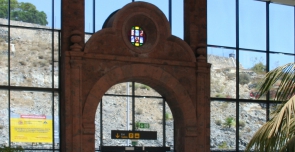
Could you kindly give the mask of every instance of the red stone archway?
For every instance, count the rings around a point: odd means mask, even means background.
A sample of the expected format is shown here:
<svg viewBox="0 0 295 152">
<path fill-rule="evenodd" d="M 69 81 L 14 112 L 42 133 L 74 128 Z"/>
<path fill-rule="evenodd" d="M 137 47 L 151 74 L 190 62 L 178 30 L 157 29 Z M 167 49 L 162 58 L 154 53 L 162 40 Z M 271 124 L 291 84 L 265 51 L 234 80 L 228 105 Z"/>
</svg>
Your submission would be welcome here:
<svg viewBox="0 0 295 152">
<path fill-rule="evenodd" d="M 63 136 L 62 147 L 65 151 L 94 151 L 95 115 L 98 104 L 104 93 L 112 86 L 118 83 L 126 81 L 135 81 L 147 84 L 159 92 L 167 101 L 173 114 L 175 125 L 175 150 L 181 152 L 209 151 L 210 123 L 209 81 L 210 75 L 210 66 L 205 59 L 206 49 L 202 48 L 198 49 L 199 53 L 197 59 L 191 47 L 187 43 L 171 34 L 169 24 L 164 14 L 156 7 L 148 3 L 140 2 L 135 2 L 127 5 L 111 16 L 105 23 L 105 28 L 99 31 L 92 36 L 85 45 L 81 45 L 82 33 L 75 29 L 71 33 L 71 43 L 70 50 L 65 52 L 64 67 L 64 85 L 66 89 L 63 90 L 64 96 L 62 104 L 63 113 L 61 118 L 64 123 L 61 131 Z M 141 26 L 145 31 L 147 38 L 145 44 L 141 47 L 135 47 L 129 42 L 128 33 L 133 25 Z"/>
<path fill-rule="evenodd" d="M 196 136 L 196 114 L 195 108 L 190 108 L 195 106 L 192 101 L 188 94 L 183 90 L 185 90 L 176 78 L 171 75 L 160 68 L 148 65 L 138 64 L 134 64 L 116 68 L 112 70 L 107 73 L 99 80 L 95 83 L 88 96 L 84 105 L 82 119 L 84 132 L 88 132 L 82 136 L 84 141 L 94 141 L 94 134 L 89 136 L 89 132 L 94 133 L 95 131 L 94 121 L 95 119 L 96 108 L 105 92 L 112 86 L 118 83 L 130 80 L 140 82 L 147 84 L 156 90 L 162 95 L 166 97 L 167 102 L 173 114 L 175 121 L 176 128 L 178 133 L 174 139 L 181 139 L 177 141 L 177 146 L 183 145 L 185 140 L 185 136 L 191 137 Z M 94 142 L 93 145 L 88 144 L 87 148 L 94 147 Z M 125 72 L 122 72 L 126 69 L 133 69 Z M 85 149 L 86 152 L 90 149 Z M 87 144 L 87 142 L 83 144 Z"/>
</svg>

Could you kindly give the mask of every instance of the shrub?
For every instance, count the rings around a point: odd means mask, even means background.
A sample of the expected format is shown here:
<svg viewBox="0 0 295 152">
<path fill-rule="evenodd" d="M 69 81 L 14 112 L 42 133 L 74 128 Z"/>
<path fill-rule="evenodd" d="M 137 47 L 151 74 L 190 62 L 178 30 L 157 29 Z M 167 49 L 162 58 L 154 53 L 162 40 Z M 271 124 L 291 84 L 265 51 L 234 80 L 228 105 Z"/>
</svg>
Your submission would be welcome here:
<svg viewBox="0 0 295 152">
<path fill-rule="evenodd" d="M 235 79 L 236 75 L 235 73 L 228 73 L 227 76 L 229 80 L 231 80 Z"/>
<path fill-rule="evenodd" d="M 135 113 L 138 115 L 141 115 L 143 112 L 143 110 L 141 109 L 137 109 Z"/>
<path fill-rule="evenodd" d="M 134 84 L 134 89 L 137 90 L 138 89 L 140 85 L 137 83 Z"/>
<path fill-rule="evenodd" d="M 224 110 L 228 108 L 229 103 L 227 102 L 222 102 L 221 107 L 222 110 Z"/>
<path fill-rule="evenodd" d="M 225 120 L 224 125 L 228 127 L 228 128 L 232 128 L 230 127 L 235 126 L 236 122 L 235 124 L 235 121 L 233 117 L 227 117 Z"/>
<path fill-rule="evenodd" d="M 244 73 L 240 73 L 239 76 L 240 80 L 239 78 L 239 84 L 243 84 L 241 85 L 248 84 L 250 81 L 250 76 L 248 74 Z"/>
<path fill-rule="evenodd" d="M 227 149 L 228 147 L 226 142 L 224 140 L 222 143 L 218 145 L 218 148 L 221 149 Z"/>
<path fill-rule="evenodd" d="M 266 68 L 266 66 L 262 64 L 264 63 L 260 62 L 256 64 L 250 69 L 253 70 L 255 72 L 260 74 L 265 72 Z"/>
<path fill-rule="evenodd" d="M 240 120 L 239 122 L 239 126 L 243 128 L 245 127 L 246 123 L 244 121 Z"/>
<path fill-rule="evenodd" d="M 222 94 L 216 94 L 215 97 L 220 98 L 225 98 L 226 96 Z"/>
<path fill-rule="evenodd" d="M 172 114 L 170 113 L 165 113 L 165 116 L 166 120 L 170 120 L 173 119 Z"/>
<path fill-rule="evenodd" d="M 215 120 L 215 124 L 219 126 L 221 126 L 222 122 L 221 120 Z"/>
<path fill-rule="evenodd" d="M 19 146 L 20 147 L 15 147 L 17 148 L 2 146 L 4 147 L 0 147 L 0 152 L 24 152 L 23 148 Z"/>
<path fill-rule="evenodd" d="M 143 89 L 150 90 L 150 87 L 146 85 L 141 84 L 143 85 L 140 86 L 140 89 Z"/>
</svg>

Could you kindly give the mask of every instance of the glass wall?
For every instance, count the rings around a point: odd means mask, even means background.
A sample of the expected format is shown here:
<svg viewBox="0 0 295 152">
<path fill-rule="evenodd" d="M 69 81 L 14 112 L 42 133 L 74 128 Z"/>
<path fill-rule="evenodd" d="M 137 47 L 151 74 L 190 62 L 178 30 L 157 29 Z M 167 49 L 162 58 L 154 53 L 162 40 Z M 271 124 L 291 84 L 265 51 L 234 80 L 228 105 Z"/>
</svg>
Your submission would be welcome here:
<svg viewBox="0 0 295 152">
<path fill-rule="evenodd" d="M 122 0 L 118 1 L 114 0 L 103 1 L 99 0 L 85 0 L 85 29 L 86 35 L 88 34 L 92 34 L 102 29 L 104 23 L 109 16 L 114 12 L 120 9 L 126 5 L 133 2 L 140 1 L 146 2 L 156 6 L 157 7 L 163 12 L 167 19 L 170 23 L 171 29 L 172 34 L 182 39 L 183 39 L 183 34 L 184 30 L 183 23 L 183 1 L 161 0 L 162 1 L 154 0 Z M 87 38 L 86 36 L 86 40 L 87 42 Z"/>
<path fill-rule="evenodd" d="M 61 4 L 61 0 L 45 0 L 41 1 L 35 0 L 2 0 L 0 6 L 0 65 L 0 79 L 1 77 L 0 87 L 0 147 L 6 146 L 15 147 L 21 147 L 27 151 L 59 151 L 59 58 L 60 46 L 59 42 L 60 32 Z"/>
<path fill-rule="evenodd" d="M 271 112 L 278 104 L 272 101 L 274 95 L 267 96 L 257 99 L 255 97 L 257 85 L 267 72 L 279 66 L 295 61 L 294 42 L 294 6 L 290 6 L 252 0 L 207 0 L 208 49 L 208 62 L 212 64 L 211 71 L 211 151 L 243 151 L 256 131 L 268 120 L 272 117 Z"/>
<path fill-rule="evenodd" d="M 236 151 L 243 150 L 257 129 L 271 117 L 271 111 L 277 107 L 275 103 L 271 102 L 272 96 L 256 99 L 255 96 L 257 84 L 267 71 L 290 62 L 294 62 L 294 42 L 294 28 L 294 6 L 290 6 L 253 0 L 207 0 L 208 42 L 207 48 L 208 52 L 208 61 L 212 64 L 211 71 L 211 151 Z M 0 6 L 0 79 L 0 145 L 16 147 L 20 146 L 29 151 L 59 151 L 59 73 L 59 62 L 60 46 L 59 42 L 61 22 L 61 0 L 2 0 Z M 101 29 L 104 22 L 110 14 L 135 0 L 106 1 L 96 0 L 85 0 L 85 38 L 86 42 L 92 34 Z M 160 2 L 155 0 L 145 0 L 161 9 L 170 23 L 172 34 L 183 39 L 183 1 L 177 0 L 164 0 Z M 50 126 L 46 135 L 51 141 L 44 140 L 36 142 L 31 139 L 18 139 L 14 136 L 21 122 L 31 123 L 40 119 Z M 173 131 L 173 118 L 166 103 L 164 115 L 156 118 L 160 127 L 160 119 L 165 119 L 166 133 L 158 126 L 158 131 L 166 134 L 165 143 L 163 138 L 158 141 L 158 145 L 174 146 Z M 151 117 L 139 106 L 141 102 L 150 102 L 156 109 L 162 101 L 160 96 L 154 91 L 155 100 L 150 99 L 134 98 L 135 103 L 139 103 L 135 107 L 135 117 L 130 116 L 128 121 L 134 121 L 142 116 Z M 104 96 L 106 105 L 125 104 L 132 97 L 119 97 L 127 93 L 119 90 L 114 92 L 109 91 L 105 94 L 116 94 L 116 96 Z M 95 133 L 97 137 L 96 147 L 100 145 L 100 141 L 104 142 L 104 137 L 99 132 Z M 134 92 L 136 96 L 144 95 L 144 89 L 139 89 Z M 117 127 L 132 128 L 132 124 L 128 124 L 124 122 Z M 103 123 L 103 119 L 95 122 L 98 126 Z M 121 111 L 123 115 L 127 116 L 126 111 Z M 107 136 L 106 132 L 102 130 L 103 135 Z M 122 102 L 114 103 L 115 99 Z M 99 108 L 97 114 L 102 113 Z M 125 84 L 125 88 L 131 87 Z M 126 104 L 124 108 L 128 109 Z M 38 125 L 34 126 L 38 129 Z"/>
</svg>

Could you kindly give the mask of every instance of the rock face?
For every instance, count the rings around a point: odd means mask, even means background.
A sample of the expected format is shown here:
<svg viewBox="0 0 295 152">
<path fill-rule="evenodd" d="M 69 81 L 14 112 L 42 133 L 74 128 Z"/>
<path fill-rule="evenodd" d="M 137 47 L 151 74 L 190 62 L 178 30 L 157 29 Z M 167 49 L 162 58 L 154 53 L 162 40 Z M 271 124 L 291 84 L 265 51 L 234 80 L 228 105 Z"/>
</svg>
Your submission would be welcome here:
<svg viewBox="0 0 295 152">
<path fill-rule="evenodd" d="M 58 34 L 46 29 L 42 30 L 38 30 L 15 28 L 11 28 L 10 33 L 10 43 L 13 47 L 10 46 L 10 52 L 8 50 L 8 29 L 5 27 L 0 27 L 0 71 L 1 85 L 8 85 L 8 65 L 10 65 L 10 86 L 17 86 L 51 88 L 53 83 L 55 88 L 58 88 L 58 77 L 59 73 L 58 64 L 59 53 Z M 244 149 L 254 133 L 265 121 L 266 110 L 260 105 L 255 103 L 240 103 L 240 120 L 236 121 L 236 104 L 232 102 L 223 102 L 211 101 L 211 149 L 235 149 L 235 140 L 236 131 L 235 124 L 239 123 L 239 145 L 240 149 Z M 10 111 L 15 114 L 24 114 L 47 115 L 52 116 L 53 112 L 56 117 L 58 114 L 58 94 L 53 94 L 46 92 L 16 91 L 10 91 Z M 208 62 L 212 63 L 211 74 L 211 97 L 226 98 L 236 98 L 236 76 L 235 68 L 236 64 L 233 57 L 224 57 L 208 55 Z M 127 97 L 115 97 L 105 96 L 103 99 L 103 114 L 102 118 L 103 124 L 103 134 L 102 141 L 104 145 L 127 145 L 127 141 L 110 139 L 110 130 L 126 130 L 128 125 L 127 120 Z M 158 140 L 152 141 L 143 140 L 138 142 L 139 145 L 154 146 L 162 146 L 163 138 L 162 139 L 163 131 L 162 125 L 163 121 L 162 104 L 162 99 L 158 99 L 136 98 L 135 120 L 139 122 L 150 123 L 150 129 L 138 129 L 142 130 L 158 131 Z M 4 90 L 0 90 L 0 144 L 8 144 L 8 127 L 9 122 L 8 115 L 8 91 Z M 241 64 L 239 69 L 250 77 L 249 81 L 239 85 L 240 92 L 239 97 L 242 99 L 250 99 L 250 94 L 252 87 L 260 76 L 252 71 L 243 69 Z M 165 117 L 167 118 L 166 122 L 166 146 L 173 145 L 173 117 L 168 105 L 166 105 Z M 158 93 L 148 87 L 139 87 L 135 90 L 137 95 L 154 96 L 160 96 Z M 110 89 L 107 94 L 126 94 L 126 85 L 122 84 L 118 84 Z M 98 108 L 95 121 L 96 127 L 96 148 L 98 148 L 100 143 L 100 117 Z M 30 148 L 42 147 L 47 148 L 52 146 L 44 143 L 36 145 L 32 147 L 32 143 L 26 144 L 21 144 L 15 143 L 15 145 L 21 145 Z M 14 25 L 40 27 L 39 25 L 27 25 L 30 23 L 12 22 Z M 56 145 L 58 145 L 58 129 L 56 129 Z M 0 19 L 1 25 L 8 22 L 4 19 Z M 8 53 L 10 53 L 10 63 L 8 61 Z M 133 125 L 129 123 L 130 131 Z M 129 113 L 130 123 L 132 118 Z M 86 41 L 90 36 L 86 36 Z M 55 128 L 59 126 L 57 122 Z M 52 98 L 55 100 L 52 104 Z M 54 53 L 50 52 L 54 49 Z M 53 35 L 54 40 L 51 40 Z"/>
<path fill-rule="evenodd" d="M 262 105 L 255 103 L 239 103 L 239 121 L 236 120 L 236 102 L 215 101 L 211 101 L 211 136 L 210 140 L 211 146 L 211 150 L 224 149 L 228 149 L 235 150 L 236 144 L 236 132 L 239 132 L 239 149 L 244 150 L 246 145 L 257 130 L 265 123 L 266 119 L 266 109 Z M 212 64 L 211 73 L 211 97 L 236 99 L 236 65 L 234 57 L 223 57 L 211 55 L 208 55 L 208 62 Z M 243 65 L 239 65 L 240 69 L 239 78 L 240 76 L 239 93 L 239 99 L 249 99 L 254 98 L 249 95 L 255 91 L 254 87 L 259 80 L 263 77 L 263 75 L 259 75 L 252 71 L 247 69 L 243 69 Z M 239 130 L 236 130 L 236 124 L 239 123 Z M 242 80 L 247 78 L 247 81 L 241 83 Z"/>
</svg>

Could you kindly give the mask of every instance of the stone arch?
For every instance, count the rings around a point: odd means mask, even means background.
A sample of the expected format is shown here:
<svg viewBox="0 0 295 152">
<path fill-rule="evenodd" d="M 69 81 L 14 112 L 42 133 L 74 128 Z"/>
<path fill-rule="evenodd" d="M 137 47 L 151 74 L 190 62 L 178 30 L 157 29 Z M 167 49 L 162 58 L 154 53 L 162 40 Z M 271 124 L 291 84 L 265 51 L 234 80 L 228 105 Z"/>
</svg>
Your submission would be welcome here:
<svg viewBox="0 0 295 152">
<path fill-rule="evenodd" d="M 85 45 L 81 42 L 83 34 L 77 30 L 72 31 L 70 37 L 66 43 L 71 42 L 68 51 L 65 51 L 64 68 L 64 75 L 62 80 L 64 88 L 62 105 L 63 109 L 61 117 L 65 123 L 62 128 L 63 137 L 63 151 L 94 151 L 95 117 L 96 110 L 100 100 L 106 91 L 112 86 L 118 83 L 126 81 L 135 81 L 146 84 L 153 88 L 166 98 L 175 120 L 175 145 L 176 151 L 183 152 L 209 151 L 210 140 L 210 66 L 206 60 L 206 47 L 197 48 L 196 55 L 186 42 L 172 35 L 171 34 L 169 24 L 164 14 L 155 6 L 151 4 L 143 2 L 133 2 L 114 12 L 106 22 L 104 28 L 92 35 Z M 146 43 L 141 47 L 136 47 L 130 44 L 127 36 L 130 31 L 131 27 L 136 25 L 141 27 L 146 31 L 147 39 Z"/>
<path fill-rule="evenodd" d="M 95 114 L 100 100 L 106 91 L 112 86 L 118 83 L 126 81 L 135 81 L 147 84 L 160 93 L 166 100 L 172 112 L 174 118 L 175 124 L 175 129 L 177 129 L 178 134 L 175 134 L 175 139 L 179 139 L 183 138 L 186 134 L 185 130 L 189 128 L 195 128 L 197 123 L 195 107 L 194 103 L 189 95 L 182 86 L 182 84 L 173 76 L 167 72 L 160 68 L 155 66 L 140 64 L 134 64 L 130 65 L 127 65 L 120 67 L 115 68 L 107 73 L 96 82 L 89 93 L 83 107 L 82 122 L 84 137 L 84 141 L 94 141 L 95 125 L 94 123 L 95 119 Z M 94 142 L 92 143 L 86 142 L 85 144 L 94 148 Z M 178 140 L 178 145 L 183 145 L 184 140 Z M 129 71 L 124 73 L 125 69 L 133 69 L 131 70 L 126 70 Z M 176 147 L 176 149 L 181 149 L 181 147 Z"/>
</svg>

